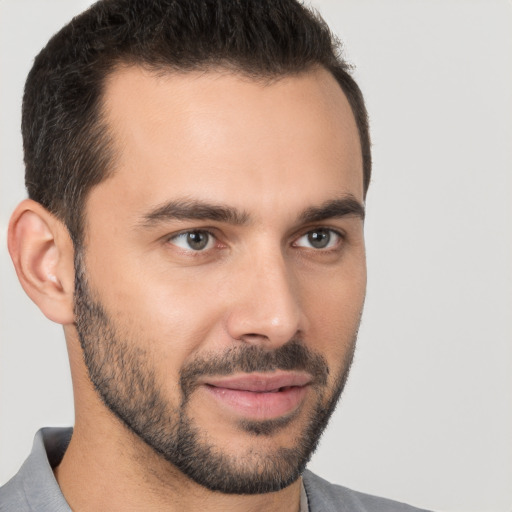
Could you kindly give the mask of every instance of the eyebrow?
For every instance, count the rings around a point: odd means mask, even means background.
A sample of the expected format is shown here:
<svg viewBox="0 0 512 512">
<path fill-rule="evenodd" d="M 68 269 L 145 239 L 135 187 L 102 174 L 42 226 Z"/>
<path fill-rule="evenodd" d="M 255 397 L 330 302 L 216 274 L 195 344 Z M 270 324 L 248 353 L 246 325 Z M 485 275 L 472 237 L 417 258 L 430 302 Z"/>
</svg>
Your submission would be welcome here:
<svg viewBox="0 0 512 512">
<path fill-rule="evenodd" d="M 363 204 L 358 201 L 355 197 L 349 194 L 344 197 L 328 201 L 317 207 L 312 207 L 308 208 L 302 212 L 299 218 L 301 222 L 306 223 L 317 222 L 331 218 L 339 218 L 351 216 L 358 217 L 363 221 L 365 217 L 365 208 Z"/>
<path fill-rule="evenodd" d="M 197 200 L 173 200 L 158 206 L 143 215 L 141 222 L 142 227 L 151 227 L 170 220 L 209 220 L 236 225 L 243 225 L 249 223 L 250 217 L 248 213 L 226 205 L 214 204 Z M 350 216 L 360 217 L 364 221 L 365 213 L 365 207 L 353 196 L 349 194 L 344 197 L 327 201 L 320 206 L 307 208 L 297 217 L 301 223 L 317 222 L 331 218 L 338 218 Z"/>
<path fill-rule="evenodd" d="M 173 220 L 209 220 L 237 225 L 242 225 L 248 223 L 249 219 L 248 213 L 229 206 L 213 204 L 207 202 L 195 200 L 172 200 L 162 205 L 158 206 L 144 215 L 142 221 L 143 227 L 151 227 L 162 222 Z"/>
</svg>

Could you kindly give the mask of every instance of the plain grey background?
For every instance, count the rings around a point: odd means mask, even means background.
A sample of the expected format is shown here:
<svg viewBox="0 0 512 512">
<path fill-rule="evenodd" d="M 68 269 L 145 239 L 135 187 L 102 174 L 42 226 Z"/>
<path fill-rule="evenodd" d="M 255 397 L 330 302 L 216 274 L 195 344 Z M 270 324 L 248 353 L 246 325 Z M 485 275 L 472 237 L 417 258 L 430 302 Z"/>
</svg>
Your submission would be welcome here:
<svg viewBox="0 0 512 512">
<path fill-rule="evenodd" d="M 512 2 L 505 0 L 315 0 L 315 4 L 345 44 L 346 57 L 357 67 L 355 75 L 365 93 L 372 124 L 374 175 L 368 198 L 367 234 L 369 278 L 368 295 L 353 372 L 345 394 L 310 468 L 333 482 L 441 511 L 487 512 L 512 510 L 512 90 Z M 49 322 L 27 298 L 18 283 L 6 250 L 5 235 L 10 212 L 24 196 L 20 111 L 23 84 L 34 56 L 56 30 L 90 3 L 86 0 L 0 0 L 0 485 L 15 472 L 29 451 L 35 430 L 45 425 L 70 425 L 73 421 L 71 386 L 62 328 Z"/>
</svg>

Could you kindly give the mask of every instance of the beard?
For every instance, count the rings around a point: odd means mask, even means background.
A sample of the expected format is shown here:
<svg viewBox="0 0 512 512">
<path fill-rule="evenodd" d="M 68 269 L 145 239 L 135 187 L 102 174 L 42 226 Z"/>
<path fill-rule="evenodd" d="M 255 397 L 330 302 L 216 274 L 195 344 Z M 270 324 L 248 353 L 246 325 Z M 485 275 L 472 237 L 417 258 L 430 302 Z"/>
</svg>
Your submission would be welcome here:
<svg viewBox="0 0 512 512">
<path fill-rule="evenodd" d="M 181 367 L 179 382 L 180 395 L 175 404 L 162 395 L 162 387 L 157 380 L 150 355 L 139 337 L 131 335 L 121 336 L 117 327 L 107 314 L 101 303 L 95 299 L 87 284 L 85 268 L 78 252 L 75 264 L 75 309 L 76 327 L 89 377 L 103 403 L 133 433 L 158 454 L 198 484 L 210 490 L 231 494 L 260 494 L 281 490 L 297 480 L 305 469 L 336 406 L 347 379 L 354 352 L 357 329 L 353 336 L 340 370 L 328 387 L 329 366 L 322 355 L 306 347 L 301 339 L 293 339 L 273 351 L 266 350 L 256 345 L 237 345 L 219 354 L 207 354 L 196 358 Z M 316 401 L 304 421 L 301 433 L 296 437 L 293 446 L 267 450 L 261 448 L 262 444 L 256 439 L 249 451 L 240 456 L 223 452 L 208 435 L 207 426 L 199 426 L 189 412 L 189 401 L 201 378 L 212 375 L 229 375 L 236 372 L 268 372 L 277 370 L 295 370 L 308 372 L 313 378 L 311 385 Z M 282 418 L 266 420 L 240 420 L 237 426 L 242 435 L 268 439 L 297 419 L 300 409 Z"/>
</svg>

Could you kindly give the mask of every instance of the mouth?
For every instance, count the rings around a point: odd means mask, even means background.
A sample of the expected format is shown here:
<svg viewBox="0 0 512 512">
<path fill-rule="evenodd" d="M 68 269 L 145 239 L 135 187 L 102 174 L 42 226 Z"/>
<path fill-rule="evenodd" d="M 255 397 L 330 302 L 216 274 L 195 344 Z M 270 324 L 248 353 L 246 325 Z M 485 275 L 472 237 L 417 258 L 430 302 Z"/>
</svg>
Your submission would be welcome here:
<svg viewBox="0 0 512 512">
<path fill-rule="evenodd" d="M 204 389 L 213 397 L 217 404 L 235 414 L 251 420 L 259 420 L 274 419 L 290 414 L 300 407 L 304 400 L 312 380 L 311 376 L 305 373 L 285 372 L 274 372 L 276 373 L 244 374 L 222 378 L 217 378 L 208 379 L 203 385 Z"/>
</svg>

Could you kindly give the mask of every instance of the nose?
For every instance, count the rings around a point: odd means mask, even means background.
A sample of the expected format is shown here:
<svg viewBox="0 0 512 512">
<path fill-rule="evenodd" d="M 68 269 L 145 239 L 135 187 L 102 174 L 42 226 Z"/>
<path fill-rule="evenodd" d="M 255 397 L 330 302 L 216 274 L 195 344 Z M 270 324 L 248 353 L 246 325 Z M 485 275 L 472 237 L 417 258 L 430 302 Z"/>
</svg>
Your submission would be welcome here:
<svg viewBox="0 0 512 512">
<path fill-rule="evenodd" d="M 258 344 L 269 349 L 277 348 L 302 333 L 306 326 L 306 319 L 300 303 L 299 284 L 293 273 L 288 267 L 280 250 L 274 254 L 252 257 L 232 277 L 233 298 L 227 320 L 227 329 L 231 338 L 239 340 L 249 344 Z"/>
</svg>

